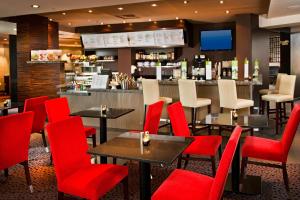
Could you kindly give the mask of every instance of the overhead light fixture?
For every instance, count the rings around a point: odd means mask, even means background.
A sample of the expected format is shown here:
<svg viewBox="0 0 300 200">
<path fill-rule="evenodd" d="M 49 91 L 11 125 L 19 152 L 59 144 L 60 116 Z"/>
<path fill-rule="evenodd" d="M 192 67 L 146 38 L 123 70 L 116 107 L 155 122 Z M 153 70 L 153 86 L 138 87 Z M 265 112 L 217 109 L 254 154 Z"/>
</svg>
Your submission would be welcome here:
<svg viewBox="0 0 300 200">
<path fill-rule="evenodd" d="M 51 19 L 50 17 L 49 21 L 53 21 L 52 17 Z"/>
<path fill-rule="evenodd" d="M 37 8 L 41 7 L 37 4 L 34 4 L 30 6 L 33 8 Z"/>
<path fill-rule="evenodd" d="M 225 2 L 223 0 L 219 0 L 221 1 L 218 3 L 222 4 Z"/>
<path fill-rule="evenodd" d="M 103 25 L 105 23 L 102 22 L 99 24 Z"/>
<path fill-rule="evenodd" d="M 109 25 L 108 23 L 107 27 L 111 27 L 110 23 Z"/>
<path fill-rule="evenodd" d="M 228 10 L 226 10 L 226 14 L 229 14 L 231 12 Z"/>
<path fill-rule="evenodd" d="M 150 18 L 147 20 L 150 22 L 153 20 Z"/>
<path fill-rule="evenodd" d="M 190 1 L 185 1 L 187 0 L 183 1 L 184 4 L 188 4 L 189 2 Z"/>
<path fill-rule="evenodd" d="M 70 22 L 67 24 L 70 26 L 73 24 Z"/>
<path fill-rule="evenodd" d="M 176 20 L 180 19 L 178 18 L 180 17 L 176 17 Z"/>
<path fill-rule="evenodd" d="M 7 38 L 2 39 L 5 41 L 7 41 Z"/>
<path fill-rule="evenodd" d="M 154 3 L 150 6 L 155 7 L 158 5 Z"/>
<path fill-rule="evenodd" d="M 123 23 L 125 24 L 126 22 L 124 19 Z"/>
<path fill-rule="evenodd" d="M 157 24 L 157 21 L 152 22 L 155 24 Z"/>
<path fill-rule="evenodd" d="M 118 10 L 122 11 L 124 8 L 122 7 L 118 7 Z"/>
<path fill-rule="evenodd" d="M 92 10 L 88 10 L 89 14 L 90 13 L 94 12 Z"/>
<path fill-rule="evenodd" d="M 198 11 L 196 10 L 193 12 L 196 14 L 198 14 Z"/>
<path fill-rule="evenodd" d="M 66 15 L 66 12 L 63 12 L 62 15 Z"/>
</svg>

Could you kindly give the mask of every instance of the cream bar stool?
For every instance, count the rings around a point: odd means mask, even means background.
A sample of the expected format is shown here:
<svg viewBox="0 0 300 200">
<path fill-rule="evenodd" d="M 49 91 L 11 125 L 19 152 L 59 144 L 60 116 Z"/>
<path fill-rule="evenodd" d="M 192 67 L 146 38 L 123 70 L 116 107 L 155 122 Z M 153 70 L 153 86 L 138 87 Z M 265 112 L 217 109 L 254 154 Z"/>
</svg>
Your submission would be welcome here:
<svg viewBox="0 0 300 200">
<path fill-rule="evenodd" d="M 281 75 L 280 78 L 280 83 L 279 90 L 277 94 L 270 94 L 264 95 L 262 96 L 262 100 L 267 102 L 267 107 L 268 117 L 269 115 L 269 103 L 271 102 L 275 102 L 276 106 L 275 110 L 276 118 L 275 116 L 276 124 L 275 129 L 277 135 L 279 131 L 278 128 L 279 124 L 281 127 L 283 123 L 282 118 L 283 118 L 282 113 L 282 104 L 289 103 L 291 103 L 291 108 L 293 108 L 294 93 L 296 80 L 296 75 Z M 286 112 L 285 108 L 283 109 L 284 113 L 284 117 L 286 117 Z M 264 106 L 265 108 L 264 103 L 263 103 L 263 108 Z"/>
<path fill-rule="evenodd" d="M 259 90 L 259 108 L 260 106 L 259 112 L 260 114 L 264 114 L 264 110 L 263 106 L 262 97 L 263 95 L 272 94 L 278 94 L 279 90 L 280 83 L 280 79 L 282 75 L 287 75 L 284 73 L 278 73 L 277 76 L 276 80 L 275 87 L 274 89 L 263 89 Z"/>
<path fill-rule="evenodd" d="M 222 113 L 224 108 L 228 109 L 235 110 L 252 107 L 254 105 L 254 101 L 253 100 L 243 99 L 238 99 L 237 97 L 237 93 L 236 84 L 234 80 L 218 80 L 218 85 L 220 104 L 220 112 Z"/>
<path fill-rule="evenodd" d="M 160 97 L 159 90 L 159 85 L 158 80 L 154 79 L 142 79 L 143 96 L 144 102 L 144 124 L 145 122 L 145 115 L 147 110 L 147 106 L 151 104 L 155 103 L 159 101 L 163 101 L 167 104 L 171 104 L 172 102 L 172 98 L 166 97 Z"/>
<path fill-rule="evenodd" d="M 182 103 L 183 107 L 187 107 L 192 109 L 191 115 L 192 133 L 196 132 L 195 131 L 196 121 L 197 112 L 197 109 L 201 107 L 206 107 L 207 105 L 208 113 L 211 113 L 211 99 L 205 98 L 197 98 L 196 83 L 194 80 L 178 80 L 179 90 L 180 102 Z"/>
</svg>

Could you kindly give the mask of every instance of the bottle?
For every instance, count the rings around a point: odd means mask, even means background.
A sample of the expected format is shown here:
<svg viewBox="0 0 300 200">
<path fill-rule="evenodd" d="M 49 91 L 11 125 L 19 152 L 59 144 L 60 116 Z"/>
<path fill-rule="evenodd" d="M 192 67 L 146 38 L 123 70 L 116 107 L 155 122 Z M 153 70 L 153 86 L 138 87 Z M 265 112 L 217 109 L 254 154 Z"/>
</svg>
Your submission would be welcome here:
<svg viewBox="0 0 300 200">
<path fill-rule="evenodd" d="M 181 60 L 181 79 L 187 79 L 187 62 L 185 58 L 184 58 L 182 62 Z"/>
<path fill-rule="evenodd" d="M 247 80 L 248 80 L 249 76 L 249 61 L 246 56 L 244 63 L 244 79 Z"/>
<path fill-rule="evenodd" d="M 207 61 L 205 63 L 205 80 L 211 80 L 212 78 L 212 62 L 207 59 Z"/>
<path fill-rule="evenodd" d="M 238 61 L 236 57 L 235 57 L 233 61 L 231 62 L 232 64 L 231 69 L 231 73 L 232 79 L 237 80 L 238 78 Z"/>
</svg>

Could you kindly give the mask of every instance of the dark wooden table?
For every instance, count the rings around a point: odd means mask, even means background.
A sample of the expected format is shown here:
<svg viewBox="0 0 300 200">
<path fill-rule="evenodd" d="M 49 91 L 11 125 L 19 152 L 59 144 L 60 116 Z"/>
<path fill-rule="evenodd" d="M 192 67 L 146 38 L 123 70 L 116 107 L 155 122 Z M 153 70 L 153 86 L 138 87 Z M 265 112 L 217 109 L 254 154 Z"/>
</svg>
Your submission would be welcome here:
<svg viewBox="0 0 300 200">
<path fill-rule="evenodd" d="M 129 113 L 134 111 L 134 109 L 120 108 L 108 108 L 108 109 L 104 115 L 100 110 L 100 107 L 94 107 L 88 109 L 77 112 L 70 114 L 73 116 L 77 116 L 93 118 L 99 118 L 100 122 L 100 144 L 102 144 L 106 142 L 107 140 L 107 119 L 116 119 Z M 107 163 L 107 157 L 103 157 L 103 156 L 99 159 L 101 159 L 101 163 Z"/>
<path fill-rule="evenodd" d="M 254 115 L 238 116 L 238 120 L 231 120 L 231 113 L 220 113 L 216 114 L 210 114 L 205 117 L 205 119 L 201 120 L 201 124 L 208 125 L 223 127 L 222 126 L 230 127 L 232 131 L 236 125 L 238 125 L 244 128 L 249 128 L 251 131 L 251 135 L 253 135 L 253 129 L 258 128 L 268 128 L 268 120 L 267 116 L 263 115 Z M 240 159 L 241 161 L 240 152 L 240 139 L 233 159 L 231 176 L 228 179 L 228 183 L 226 189 L 236 193 L 255 194 L 261 194 L 261 177 L 255 176 L 247 176 L 243 182 L 243 186 L 241 191 L 240 188 Z"/>
<path fill-rule="evenodd" d="M 140 133 L 125 133 L 111 140 L 104 144 L 98 146 L 94 148 L 89 149 L 88 153 L 95 155 L 102 156 L 106 156 L 119 158 L 129 160 L 135 160 L 139 162 L 140 168 L 140 200 L 151 200 L 151 184 L 150 173 L 151 163 L 156 163 L 168 165 L 172 164 L 175 159 L 179 156 L 181 156 L 181 153 L 193 142 L 193 138 L 178 137 L 174 136 L 152 135 L 150 136 L 151 140 L 149 146 L 145 146 L 141 145 L 140 140 Z"/>
<path fill-rule="evenodd" d="M 0 103 L 0 110 L 2 114 L 2 116 L 4 116 L 8 115 L 8 110 L 18 108 L 23 107 L 24 104 L 19 102 L 12 102 L 10 106 L 6 106 L 2 103 L 1 105 Z"/>
</svg>

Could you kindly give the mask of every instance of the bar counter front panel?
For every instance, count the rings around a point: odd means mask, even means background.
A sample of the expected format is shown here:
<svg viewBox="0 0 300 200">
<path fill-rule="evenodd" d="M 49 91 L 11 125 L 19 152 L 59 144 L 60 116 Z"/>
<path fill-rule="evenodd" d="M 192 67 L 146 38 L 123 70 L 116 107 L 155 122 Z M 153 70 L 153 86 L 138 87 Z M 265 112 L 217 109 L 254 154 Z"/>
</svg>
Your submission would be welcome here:
<svg viewBox="0 0 300 200">
<path fill-rule="evenodd" d="M 60 93 L 60 96 L 64 96 L 68 98 L 70 108 L 71 112 L 75 112 L 92 107 L 100 107 L 100 105 L 107 105 L 108 107 L 125 108 L 131 108 L 136 110 L 131 113 L 118 119 L 108 121 L 108 128 L 112 128 L 126 130 L 142 130 L 143 126 L 144 107 L 142 90 L 126 90 L 94 89 L 89 91 L 90 95 L 79 93 L 80 94 L 72 93 Z M 198 98 L 210 98 L 212 101 L 212 113 L 216 113 L 220 112 L 218 87 L 216 81 L 206 81 L 204 82 L 197 82 L 197 94 Z M 163 96 L 172 98 L 174 102 L 179 101 L 179 93 L 177 81 L 160 81 L 160 96 Z M 252 83 L 245 81 L 237 81 L 237 93 L 239 98 L 252 99 Z M 83 119 L 85 125 L 91 126 L 99 128 L 98 120 L 87 118 Z M 207 113 L 207 107 L 198 108 L 197 116 L 197 120 L 203 119 Z M 190 121 L 191 117 L 191 109 L 187 108 L 185 110 L 187 120 Z M 167 118 L 166 104 L 162 114 L 162 118 Z M 238 112 L 241 114 L 247 114 L 250 109 L 243 109 Z M 168 131 L 166 128 L 164 131 Z"/>
</svg>

